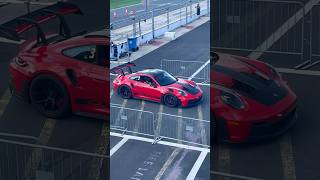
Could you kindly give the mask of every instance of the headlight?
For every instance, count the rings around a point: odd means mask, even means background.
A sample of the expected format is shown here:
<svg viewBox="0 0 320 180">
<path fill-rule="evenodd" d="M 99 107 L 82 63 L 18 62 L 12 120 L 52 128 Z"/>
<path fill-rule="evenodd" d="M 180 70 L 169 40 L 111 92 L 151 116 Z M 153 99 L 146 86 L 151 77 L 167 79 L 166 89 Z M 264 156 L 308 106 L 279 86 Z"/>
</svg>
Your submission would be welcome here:
<svg viewBox="0 0 320 180">
<path fill-rule="evenodd" d="M 229 105 L 234 108 L 239 109 L 244 109 L 245 107 L 245 105 L 243 101 L 236 95 L 228 92 L 222 91 L 221 92 L 220 96 L 221 98 L 224 103 Z"/>
<path fill-rule="evenodd" d="M 187 96 L 187 93 L 186 92 L 182 90 L 178 90 L 179 94 L 183 96 Z"/>
<path fill-rule="evenodd" d="M 13 61 L 19 66 L 22 67 L 24 67 L 28 65 L 26 61 L 19 57 L 14 57 Z"/>
</svg>

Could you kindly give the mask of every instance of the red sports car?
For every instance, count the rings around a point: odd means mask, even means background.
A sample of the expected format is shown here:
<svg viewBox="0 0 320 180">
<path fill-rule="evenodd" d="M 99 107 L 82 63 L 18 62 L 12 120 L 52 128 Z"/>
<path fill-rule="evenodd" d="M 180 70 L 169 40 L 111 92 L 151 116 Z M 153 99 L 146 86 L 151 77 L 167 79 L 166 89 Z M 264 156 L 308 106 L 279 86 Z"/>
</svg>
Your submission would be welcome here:
<svg viewBox="0 0 320 180">
<path fill-rule="evenodd" d="M 130 98 L 135 98 L 144 99 L 161 103 L 163 103 L 168 106 L 173 107 L 179 106 L 184 107 L 195 105 L 202 101 L 203 92 L 197 84 L 191 80 L 188 80 L 177 78 L 165 71 L 160 69 L 147 69 L 133 73 L 132 72 L 131 67 L 136 65 L 132 63 L 128 63 L 111 69 L 111 72 L 118 74 L 113 83 L 114 91 L 118 93 L 122 97 L 127 99 Z"/>
<path fill-rule="evenodd" d="M 214 53 L 213 57 L 214 63 L 211 64 L 211 109 L 211 117 L 213 117 L 215 126 L 214 132 L 215 140 L 219 140 L 235 142 L 242 142 L 255 141 L 279 135 L 284 132 L 293 125 L 297 117 L 296 112 L 297 98 L 295 94 L 277 71 L 272 66 L 260 61 L 250 59 L 231 55 Z"/>
<path fill-rule="evenodd" d="M 58 3 L 56 4 L 36 11 L 8 22 L 0 26 L 0 34 L 5 37 L 14 40 L 20 40 L 21 34 L 30 29 L 36 27 L 37 31 L 37 38 L 25 41 L 22 45 L 17 55 L 12 60 L 9 67 L 11 76 L 10 87 L 12 93 L 27 100 L 39 111 L 47 117 L 58 118 L 65 116 L 70 112 L 101 118 L 109 115 L 109 97 L 108 93 L 109 87 L 109 54 L 108 37 L 102 34 L 80 35 L 71 35 L 69 28 L 64 18 L 64 15 L 71 14 L 81 14 L 80 8 L 68 3 Z M 56 18 L 60 20 L 60 31 L 57 35 L 53 33 L 45 34 L 40 24 Z"/>
</svg>

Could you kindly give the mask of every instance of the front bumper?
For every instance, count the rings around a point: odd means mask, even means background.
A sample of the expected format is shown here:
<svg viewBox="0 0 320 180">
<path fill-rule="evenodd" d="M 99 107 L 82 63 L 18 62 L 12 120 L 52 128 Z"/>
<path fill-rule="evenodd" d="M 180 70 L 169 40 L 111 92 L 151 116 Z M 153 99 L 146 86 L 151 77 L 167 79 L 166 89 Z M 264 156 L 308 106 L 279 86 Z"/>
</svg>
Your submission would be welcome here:
<svg viewBox="0 0 320 180">
<path fill-rule="evenodd" d="M 235 143 L 249 143 L 256 142 L 273 138 L 279 136 L 287 131 L 294 125 L 297 120 L 297 111 L 295 107 L 294 109 L 290 111 L 287 115 L 282 118 L 275 121 L 273 120 L 254 122 L 250 124 L 249 129 L 245 128 L 245 131 L 242 130 L 237 132 L 238 133 L 228 131 L 228 126 L 226 122 L 226 120 L 221 120 L 221 118 L 219 122 L 220 126 L 219 129 L 220 135 L 220 139 L 226 142 Z M 229 136 L 231 132 L 232 136 Z M 238 127 L 241 128 L 241 125 Z"/>
<path fill-rule="evenodd" d="M 190 98 L 186 98 L 180 99 L 181 105 L 183 107 L 189 107 L 197 105 L 203 101 L 203 95 L 201 94 L 202 95 L 198 95 L 198 96 L 191 99 Z"/>
<path fill-rule="evenodd" d="M 281 119 L 276 121 L 277 122 L 263 122 L 253 123 L 251 127 L 251 128 L 247 141 L 251 142 L 254 141 L 259 141 L 259 140 L 272 138 L 280 135 L 284 133 L 288 130 L 294 125 L 297 120 L 298 117 L 296 107 L 294 110 Z"/>
</svg>

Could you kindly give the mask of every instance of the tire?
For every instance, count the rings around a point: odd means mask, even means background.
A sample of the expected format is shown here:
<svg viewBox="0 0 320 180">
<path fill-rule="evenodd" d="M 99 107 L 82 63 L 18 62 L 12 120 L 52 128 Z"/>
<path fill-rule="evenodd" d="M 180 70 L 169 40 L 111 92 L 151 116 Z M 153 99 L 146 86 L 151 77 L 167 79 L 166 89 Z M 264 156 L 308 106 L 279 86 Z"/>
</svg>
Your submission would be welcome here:
<svg viewBox="0 0 320 180">
<path fill-rule="evenodd" d="M 52 118 L 60 118 L 64 117 L 70 113 L 71 108 L 69 95 L 67 90 L 63 84 L 56 78 L 52 76 L 48 75 L 40 75 L 33 79 L 30 85 L 29 93 L 30 99 L 31 104 L 42 114 L 47 117 Z"/>
<path fill-rule="evenodd" d="M 125 85 L 121 85 L 118 90 L 118 94 L 123 98 L 125 99 L 129 99 L 132 98 L 132 93 L 131 89 L 127 86 Z"/>
<path fill-rule="evenodd" d="M 172 94 L 167 94 L 163 96 L 163 102 L 166 106 L 173 107 L 177 107 L 180 103 L 178 98 Z"/>
</svg>

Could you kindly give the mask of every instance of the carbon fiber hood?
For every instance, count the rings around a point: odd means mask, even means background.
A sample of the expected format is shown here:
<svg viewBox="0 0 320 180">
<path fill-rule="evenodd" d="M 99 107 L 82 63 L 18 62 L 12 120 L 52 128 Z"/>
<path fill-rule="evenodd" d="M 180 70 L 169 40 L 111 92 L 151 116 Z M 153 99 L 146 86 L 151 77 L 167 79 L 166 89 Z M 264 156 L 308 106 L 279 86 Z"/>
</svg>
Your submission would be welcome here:
<svg viewBox="0 0 320 180">
<path fill-rule="evenodd" d="M 170 87 L 172 87 L 180 89 L 187 92 L 188 93 L 192 94 L 193 95 L 194 95 L 200 92 L 199 89 L 189 83 L 185 80 L 181 79 L 177 79 L 179 80 L 177 81 L 173 84 L 170 85 Z"/>
<path fill-rule="evenodd" d="M 232 66 L 225 62 L 223 63 L 218 63 L 212 66 L 213 73 L 218 77 L 213 76 L 213 81 L 230 89 L 234 90 L 240 94 L 246 97 L 257 101 L 262 104 L 269 106 L 275 104 L 281 100 L 287 95 L 288 91 L 286 87 L 280 82 L 270 77 L 257 69 L 257 68 L 233 58 L 229 59 L 231 64 L 235 66 L 235 67 Z M 223 61 L 223 58 L 218 61 Z M 222 77 L 224 78 L 219 78 L 219 76 Z"/>
</svg>

